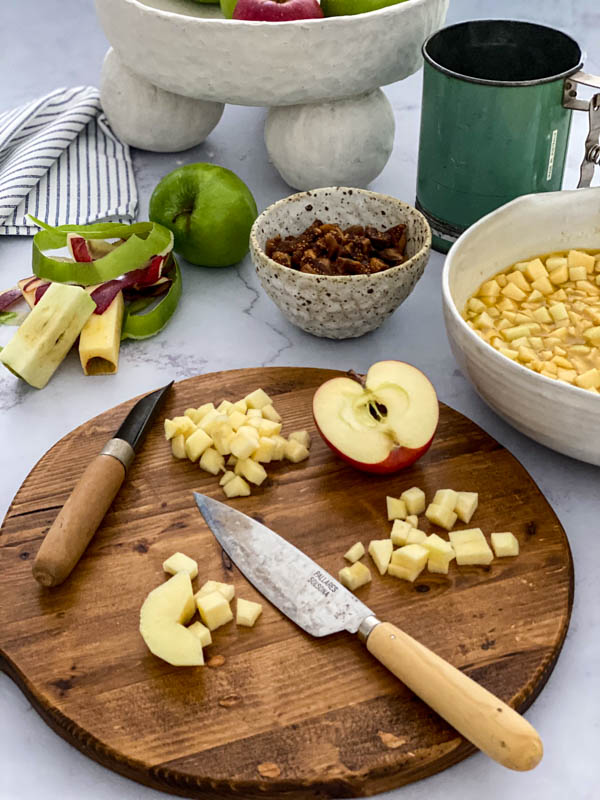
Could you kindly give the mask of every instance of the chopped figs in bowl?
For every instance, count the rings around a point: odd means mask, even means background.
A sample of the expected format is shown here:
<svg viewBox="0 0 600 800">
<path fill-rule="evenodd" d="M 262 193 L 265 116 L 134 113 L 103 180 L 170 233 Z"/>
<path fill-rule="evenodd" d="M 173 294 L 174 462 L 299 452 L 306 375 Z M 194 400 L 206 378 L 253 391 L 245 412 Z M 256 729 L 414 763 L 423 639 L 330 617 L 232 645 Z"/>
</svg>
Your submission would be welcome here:
<svg viewBox="0 0 600 800">
<path fill-rule="evenodd" d="M 464 233 L 452 247 L 446 260 L 443 273 L 443 307 L 447 332 L 452 350 L 463 372 L 486 403 L 515 428 L 544 445 L 576 459 L 600 466 L 600 397 L 589 390 L 537 372 L 500 352 L 481 338 L 461 315 L 467 302 L 483 283 L 515 263 L 529 261 L 545 254 L 573 249 L 600 249 L 600 187 L 527 195 L 516 199 L 483 218 Z"/>
<path fill-rule="evenodd" d="M 424 270 L 429 258 L 431 234 L 427 221 L 417 210 L 394 197 L 356 188 L 330 187 L 296 194 L 279 201 L 267 208 L 255 221 L 250 234 L 250 253 L 263 288 L 291 323 L 314 335 L 334 339 L 358 337 L 379 327 L 408 297 Z M 378 267 L 378 271 L 361 274 L 322 274 L 318 263 L 308 272 L 282 264 L 267 255 L 267 249 L 274 255 L 267 243 L 276 237 L 299 236 L 316 221 L 337 228 L 335 236 L 353 226 L 362 226 L 367 233 L 371 226 L 381 233 L 404 225 L 405 242 L 403 260 L 395 266 Z"/>
</svg>

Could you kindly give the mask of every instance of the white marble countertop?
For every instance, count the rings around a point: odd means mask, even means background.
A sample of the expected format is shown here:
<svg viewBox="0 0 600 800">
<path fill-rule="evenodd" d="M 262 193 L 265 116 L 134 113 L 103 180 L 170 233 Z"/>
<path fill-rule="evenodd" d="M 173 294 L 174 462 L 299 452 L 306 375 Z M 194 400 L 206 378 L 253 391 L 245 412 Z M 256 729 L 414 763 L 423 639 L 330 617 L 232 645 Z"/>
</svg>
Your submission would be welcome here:
<svg viewBox="0 0 600 800">
<path fill-rule="evenodd" d="M 3 515 L 23 479 L 43 453 L 76 425 L 120 402 L 168 381 L 210 371 L 257 365 L 293 365 L 365 369 L 374 361 L 395 356 L 421 366 L 434 381 L 440 398 L 478 423 L 520 458 L 551 503 L 568 533 L 575 561 L 576 587 L 572 620 L 562 654 L 545 689 L 526 714 L 545 740 L 545 758 L 533 773 L 511 773 L 479 754 L 436 776 L 388 794 L 395 799 L 448 798 L 455 800 L 522 798 L 529 800 L 590 800 L 598 796 L 600 733 L 600 611 L 597 571 L 600 560 L 598 469 L 555 454 L 514 431 L 488 409 L 459 371 L 447 345 L 441 313 L 440 280 L 443 258 L 434 253 L 424 276 L 404 306 L 377 331 L 358 340 L 339 342 L 316 339 L 291 326 L 262 292 L 248 257 L 238 267 L 210 270 L 184 265 L 185 295 L 171 324 L 158 338 L 123 345 L 118 375 L 85 379 L 76 358 L 69 358 L 44 391 L 31 389 L 7 374 L 0 375 L 0 511 Z M 0 112 L 59 86 L 97 84 L 106 42 L 96 23 L 92 0 L 3 0 Z M 43 794 L 44 800 L 84 797 L 88 800 L 148 800 L 166 796 L 116 775 L 80 754 L 50 730 L 8 677 L 0 673 L 0 800 L 28 800 Z M 174 156 L 135 151 L 134 160 L 141 198 L 140 219 L 145 218 L 149 194 L 160 177 L 182 162 L 211 161 L 233 169 L 252 189 L 260 209 L 291 192 L 268 162 L 262 136 L 265 110 L 227 106 L 221 123 L 202 146 Z M 600 8 L 596 0 L 550 0 L 534 4 L 521 0 L 452 0 L 448 20 L 497 17 L 530 19 L 567 30 L 590 54 L 585 69 L 600 75 Z M 386 89 L 394 109 L 397 127 L 395 148 L 391 160 L 372 188 L 414 203 L 421 74 Z M 1 286 L 8 286 L 30 271 L 30 239 L 0 239 Z M 585 115 L 575 113 L 565 187 L 575 187 L 585 128 Z M 0 345 L 12 330 L 0 330 Z"/>
</svg>

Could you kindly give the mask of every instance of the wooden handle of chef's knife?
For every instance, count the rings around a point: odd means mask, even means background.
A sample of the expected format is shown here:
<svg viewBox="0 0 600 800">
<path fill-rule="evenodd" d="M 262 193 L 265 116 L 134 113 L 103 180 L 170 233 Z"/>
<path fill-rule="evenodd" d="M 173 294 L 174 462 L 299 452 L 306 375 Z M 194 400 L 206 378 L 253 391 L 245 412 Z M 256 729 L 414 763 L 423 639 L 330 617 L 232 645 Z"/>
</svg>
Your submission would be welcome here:
<svg viewBox="0 0 600 800">
<path fill-rule="evenodd" d="M 542 758 L 543 748 L 539 735 L 529 722 L 490 692 L 408 635 L 390 623 L 381 622 L 373 628 L 366 641 L 367 649 L 400 680 L 466 738 L 493 759 L 509 769 L 528 770 L 534 768 Z"/>
<path fill-rule="evenodd" d="M 45 537 L 33 565 L 33 574 L 36 580 L 45 587 L 57 586 L 66 579 L 76 565 L 103 519 L 123 482 L 126 470 L 122 462 L 114 456 L 101 454 L 90 463 L 79 480 Z"/>
</svg>

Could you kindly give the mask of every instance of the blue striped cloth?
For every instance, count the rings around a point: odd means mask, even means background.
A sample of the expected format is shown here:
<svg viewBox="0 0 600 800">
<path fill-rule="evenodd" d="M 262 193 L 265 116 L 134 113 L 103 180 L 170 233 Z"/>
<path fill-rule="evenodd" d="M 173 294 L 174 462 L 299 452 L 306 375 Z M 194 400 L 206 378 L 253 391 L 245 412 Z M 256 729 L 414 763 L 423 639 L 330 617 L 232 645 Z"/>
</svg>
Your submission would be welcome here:
<svg viewBox="0 0 600 800">
<path fill-rule="evenodd" d="M 39 229 L 26 218 L 30 214 L 53 225 L 70 224 L 86 224 L 97 220 L 132 221 L 137 213 L 137 192 L 129 148 L 116 137 L 102 112 L 98 90 L 92 87 L 77 87 L 69 89 L 58 89 L 43 97 L 11 111 L 0 114 L 0 235 L 32 235 Z"/>
</svg>

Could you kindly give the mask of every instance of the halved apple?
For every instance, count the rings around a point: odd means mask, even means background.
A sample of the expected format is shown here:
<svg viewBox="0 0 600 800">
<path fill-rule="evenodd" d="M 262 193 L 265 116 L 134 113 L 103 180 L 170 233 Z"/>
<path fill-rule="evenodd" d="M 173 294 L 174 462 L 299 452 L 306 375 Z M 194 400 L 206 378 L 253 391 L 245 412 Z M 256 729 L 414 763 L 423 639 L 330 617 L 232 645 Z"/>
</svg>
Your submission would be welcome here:
<svg viewBox="0 0 600 800">
<path fill-rule="evenodd" d="M 439 417 L 439 407 L 435 389 L 423 373 L 407 363 L 389 360 L 374 363 L 364 377 L 354 376 L 333 378 L 317 389 L 313 399 L 313 413 L 317 429 L 327 445 L 346 462 L 363 471 L 380 474 L 390 474 L 410 465 L 423 455 L 431 445 Z"/>
</svg>

